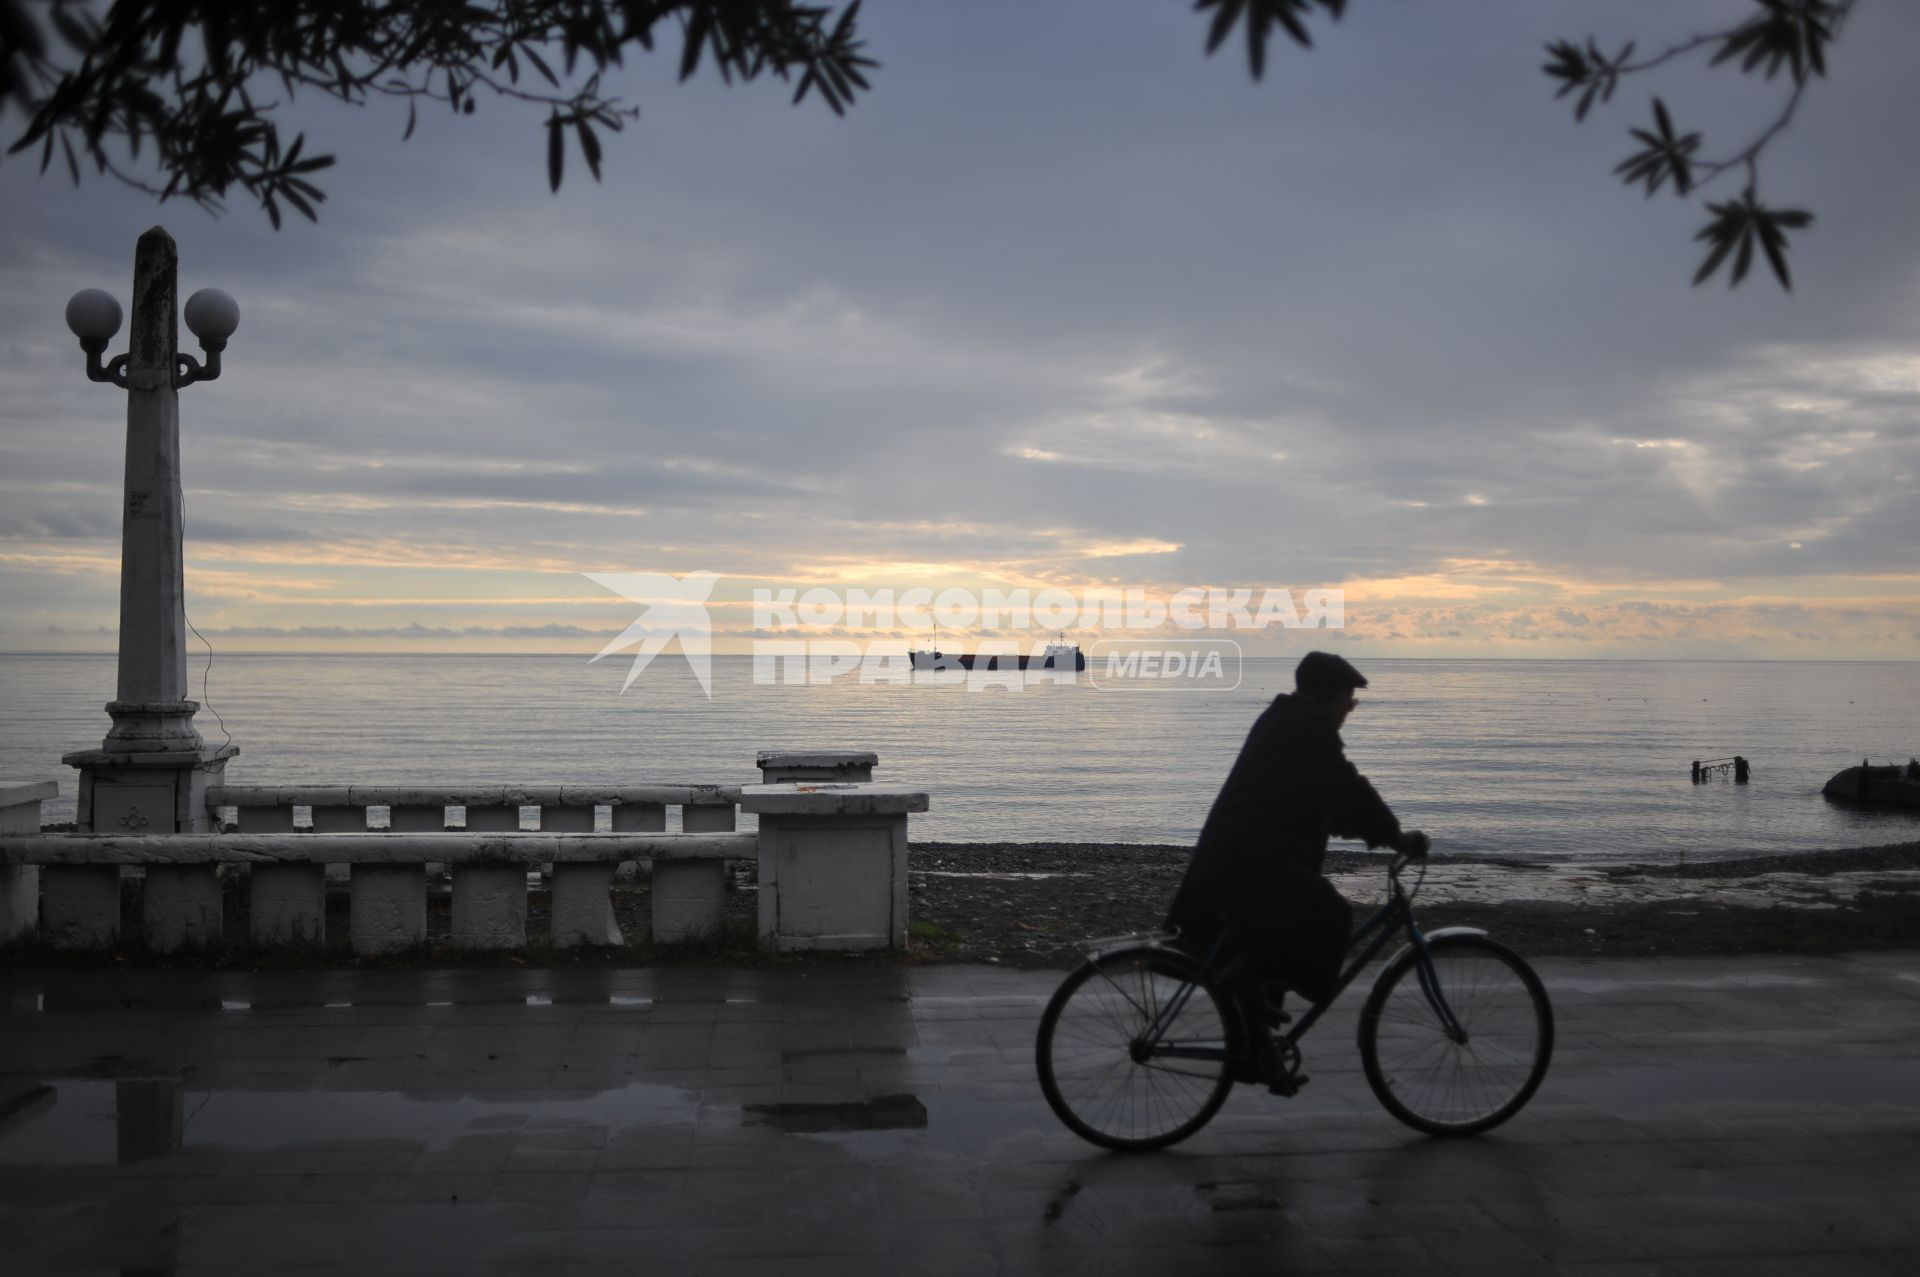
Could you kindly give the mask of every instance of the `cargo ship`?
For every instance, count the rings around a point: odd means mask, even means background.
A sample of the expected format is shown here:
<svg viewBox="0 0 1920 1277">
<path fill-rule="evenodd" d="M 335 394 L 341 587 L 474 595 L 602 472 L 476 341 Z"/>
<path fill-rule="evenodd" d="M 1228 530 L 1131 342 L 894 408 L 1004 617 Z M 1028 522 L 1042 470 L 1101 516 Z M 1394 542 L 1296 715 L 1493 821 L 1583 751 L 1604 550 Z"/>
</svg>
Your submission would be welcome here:
<svg viewBox="0 0 1920 1277">
<path fill-rule="evenodd" d="M 979 654 L 944 652 L 937 647 L 913 650 L 910 655 L 913 670 L 973 670 L 1010 671 L 1016 669 L 1049 672 L 1078 672 L 1086 669 L 1086 656 L 1076 644 L 1056 640 L 1037 653 L 1004 652 Z"/>
</svg>

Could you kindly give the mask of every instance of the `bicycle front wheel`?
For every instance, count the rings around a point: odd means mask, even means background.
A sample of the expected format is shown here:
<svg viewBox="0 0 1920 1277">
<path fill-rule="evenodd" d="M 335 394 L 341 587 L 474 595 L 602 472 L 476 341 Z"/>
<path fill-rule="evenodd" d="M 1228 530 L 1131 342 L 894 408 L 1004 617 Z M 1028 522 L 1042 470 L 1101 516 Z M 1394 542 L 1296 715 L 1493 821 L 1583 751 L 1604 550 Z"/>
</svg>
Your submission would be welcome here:
<svg viewBox="0 0 1920 1277">
<path fill-rule="evenodd" d="M 1467 1135 L 1487 1130 L 1509 1119 L 1529 1101 L 1546 1073 L 1552 1052 L 1554 1029 L 1551 1006 L 1537 974 L 1515 953 L 1478 934 L 1434 938 L 1429 945 L 1434 989 L 1425 988 L 1419 954 L 1411 949 L 1390 965 L 1377 980 L 1362 1011 L 1359 1026 L 1359 1045 L 1368 1082 L 1385 1108 L 1408 1126 L 1435 1135 Z M 1453 1026 L 1441 1015 L 1440 1001 L 1451 1014 Z"/>
<path fill-rule="evenodd" d="M 1105 953 L 1071 973 L 1050 1001 L 1040 1021 L 1036 1047 L 1038 1078 L 1047 1101 L 1069 1130 L 1100 1146 L 1126 1151 L 1166 1147 L 1198 1131 L 1221 1107 L 1233 1083 L 1229 1072 L 1230 1024 L 1225 998 L 1201 980 L 1197 965 L 1182 955 L 1162 948 L 1145 947 Z"/>
</svg>

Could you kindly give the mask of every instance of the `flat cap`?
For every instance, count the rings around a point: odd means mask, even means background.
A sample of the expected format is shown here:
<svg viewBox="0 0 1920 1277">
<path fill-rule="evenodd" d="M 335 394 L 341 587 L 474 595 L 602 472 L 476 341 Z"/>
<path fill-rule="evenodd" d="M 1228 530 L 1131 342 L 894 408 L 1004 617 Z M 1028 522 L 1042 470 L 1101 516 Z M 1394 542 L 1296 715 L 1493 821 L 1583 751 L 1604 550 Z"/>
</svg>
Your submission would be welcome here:
<svg viewBox="0 0 1920 1277">
<path fill-rule="evenodd" d="M 1324 699 L 1333 694 L 1368 686 L 1368 680 L 1351 664 L 1339 655 L 1314 650 L 1305 655 L 1296 667 L 1295 682 L 1297 691 L 1315 699 Z"/>
</svg>

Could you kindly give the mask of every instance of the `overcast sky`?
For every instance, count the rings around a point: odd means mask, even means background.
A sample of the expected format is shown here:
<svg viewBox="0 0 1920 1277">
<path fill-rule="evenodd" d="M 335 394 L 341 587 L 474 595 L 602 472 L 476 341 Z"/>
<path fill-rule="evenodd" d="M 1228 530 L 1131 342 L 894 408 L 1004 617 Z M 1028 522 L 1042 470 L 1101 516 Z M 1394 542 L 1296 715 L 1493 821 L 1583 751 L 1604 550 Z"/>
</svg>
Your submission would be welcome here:
<svg viewBox="0 0 1920 1277">
<path fill-rule="evenodd" d="M 1362 0 L 1307 53 L 1279 46 L 1258 85 L 1235 48 L 1204 58 L 1205 20 L 1178 0 L 871 0 L 863 16 L 875 87 L 843 120 L 767 84 L 672 83 L 672 57 L 636 64 L 615 81 L 643 117 L 609 144 L 601 185 L 574 159 L 560 194 L 548 194 L 540 113 L 484 99 L 474 118 L 429 113 L 404 145 L 405 107 L 301 104 L 310 148 L 338 152 L 318 227 L 294 219 L 278 234 L 244 202 L 219 219 L 7 158 L 0 179 L 0 649 L 109 648 L 116 617 L 123 406 L 118 391 L 88 383 L 60 312 L 74 289 L 99 285 L 126 299 L 135 237 L 158 220 L 179 241 L 183 289 L 225 287 L 243 308 L 221 381 L 182 392 L 190 614 L 224 648 L 597 650 L 634 612 L 583 572 L 722 572 L 722 600 L 759 585 L 1345 588 L 1347 650 L 1367 655 L 1920 657 L 1920 75 L 1920 5 L 1866 0 L 1763 172 L 1765 197 L 1819 214 L 1792 254 L 1796 291 L 1783 295 L 1762 269 L 1741 288 L 1690 287 L 1701 208 L 1624 189 L 1609 174 L 1655 90 L 1720 153 L 1764 122 L 1783 90 L 1693 70 L 1626 87 L 1582 127 L 1539 72 L 1544 41 L 1569 34 L 1657 47 L 1748 5 L 1496 0 L 1442 6 Z"/>
</svg>

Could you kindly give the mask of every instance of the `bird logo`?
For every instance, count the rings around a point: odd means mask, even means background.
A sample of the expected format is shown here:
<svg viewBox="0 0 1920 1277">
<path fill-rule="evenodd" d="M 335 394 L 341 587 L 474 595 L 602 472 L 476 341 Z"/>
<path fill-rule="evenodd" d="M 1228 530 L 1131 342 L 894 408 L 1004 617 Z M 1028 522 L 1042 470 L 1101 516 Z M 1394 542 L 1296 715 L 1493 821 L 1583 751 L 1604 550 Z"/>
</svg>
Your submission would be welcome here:
<svg viewBox="0 0 1920 1277">
<path fill-rule="evenodd" d="M 677 639 L 681 651 L 710 701 L 712 622 L 705 604 L 721 574 L 698 570 L 681 577 L 658 573 L 583 573 L 592 582 L 644 606 L 640 615 L 588 662 L 592 663 L 637 643 L 638 647 L 620 692 L 624 693 L 668 643 Z"/>
</svg>

